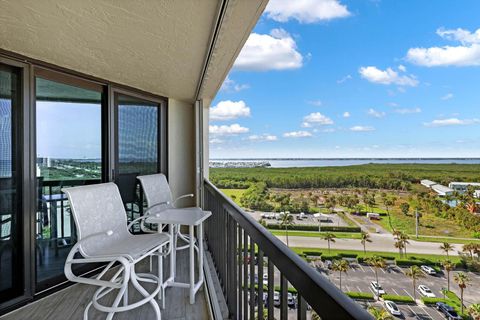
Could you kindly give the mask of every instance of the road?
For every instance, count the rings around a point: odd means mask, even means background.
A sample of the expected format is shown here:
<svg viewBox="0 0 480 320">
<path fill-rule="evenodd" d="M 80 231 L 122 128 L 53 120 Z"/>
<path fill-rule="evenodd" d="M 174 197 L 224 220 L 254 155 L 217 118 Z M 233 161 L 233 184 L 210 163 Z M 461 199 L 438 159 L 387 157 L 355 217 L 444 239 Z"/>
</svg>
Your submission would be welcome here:
<svg viewBox="0 0 480 320">
<path fill-rule="evenodd" d="M 376 251 L 398 253 L 398 249 L 394 247 L 395 240 L 391 234 L 370 234 L 372 242 L 366 244 L 367 251 Z M 407 248 L 407 254 L 410 253 L 446 255 L 444 251 L 440 249 L 440 243 L 434 242 L 421 242 L 410 239 Z M 289 236 L 289 246 L 294 247 L 323 248 L 328 248 L 328 244 L 327 241 L 320 238 L 293 236 Z M 331 249 L 352 250 L 364 250 L 360 240 L 354 239 L 335 239 L 335 243 L 331 243 Z M 458 255 L 462 248 L 463 244 L 453 244 L 455 251 L 451 251 L 449 255 Z M 277 236 L 282 241 L 286 243 L 286 236 Z"/>
</svg>

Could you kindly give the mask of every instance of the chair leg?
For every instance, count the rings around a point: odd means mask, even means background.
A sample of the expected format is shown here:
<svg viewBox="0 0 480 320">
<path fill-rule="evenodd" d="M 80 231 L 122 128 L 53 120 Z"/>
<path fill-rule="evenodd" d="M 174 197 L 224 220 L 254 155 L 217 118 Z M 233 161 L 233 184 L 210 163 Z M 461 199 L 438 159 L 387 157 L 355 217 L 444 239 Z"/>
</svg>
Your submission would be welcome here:
<svg viewBox="0 0 480 320">
<path fill-rule="evenodd" d="M 133 267 L 131 270 L 131 275 L 130 279 L 134 287 L 146 298 L 150 296 L 150 294 L 138 283 L 137 276 Z M 156 320 L 161 320 L 161 316 L 160 309 L 157 303 L 154 298 L 153 296 L 152 299 L 148 302 L 153 306 L 156 316 Z M 110 320 L 112 319 L 108 319 L 106 320 Z"/>
</svg>

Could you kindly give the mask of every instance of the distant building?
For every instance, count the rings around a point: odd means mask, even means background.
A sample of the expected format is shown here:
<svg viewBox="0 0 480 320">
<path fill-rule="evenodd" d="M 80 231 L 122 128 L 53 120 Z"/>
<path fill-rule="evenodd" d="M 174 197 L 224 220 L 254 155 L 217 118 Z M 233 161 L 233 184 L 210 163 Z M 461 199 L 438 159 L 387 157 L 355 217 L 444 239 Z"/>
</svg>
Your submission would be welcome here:
<svg viewBox="0 0 480 320">
<path fill-rule="evenodd" d="M 454 191 L 454 190 L 450 188 L 439 184 L 434 184 L 436 185 L 431 186 L 431 189 L 435 191 L 438 195 L 442 196 L 446 196 L 453 195 Z"/>
<path fill-rule="evenodd" d="M 424 186 L 428 188 L 431 188 L 432 186 L 437 184 L 436 182 L 429 180 L 421 180 L 420 184 L 421 183 Z"/>
<path fill-rule="evenodd" d="M 475 187 L 475 189 L 480 189 L 480 183 L 476 182 L 453 182 L 449 183 L 449 188 L 453 189 L 455 191 L 462 193 L 466 192 L 468 187 L 471 186 Z"/>
</svg>

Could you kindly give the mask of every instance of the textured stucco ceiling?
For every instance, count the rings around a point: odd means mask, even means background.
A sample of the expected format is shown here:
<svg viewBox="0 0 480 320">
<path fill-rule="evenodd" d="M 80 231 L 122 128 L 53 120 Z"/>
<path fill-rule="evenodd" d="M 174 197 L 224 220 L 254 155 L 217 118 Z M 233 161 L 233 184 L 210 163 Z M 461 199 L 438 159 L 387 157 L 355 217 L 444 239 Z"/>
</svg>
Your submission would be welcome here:
<svg viewBox="0 0 480 320">
<path fill-rule="evenodd" d="M 186 101 L 192 101 L 195 97 L 196 90 L 217 18 L 220 1 L 212 0 L 140 0 L 136 1 L 124 0 L 65 0 L 61 1 L 47 0 L 0 0 L 0 48 L 100 78 L 130 86 L 146 91 Z M 210 63 L 201 92 L 206 97 L 213 96 L 226 75 L 240 49 L 259 16 L 259 8 L 264 9 L 265 0 L 230 0 L 227 16 L 222 27 L 222 36 L 213 53 L 216 58 Z"/>
</svg>

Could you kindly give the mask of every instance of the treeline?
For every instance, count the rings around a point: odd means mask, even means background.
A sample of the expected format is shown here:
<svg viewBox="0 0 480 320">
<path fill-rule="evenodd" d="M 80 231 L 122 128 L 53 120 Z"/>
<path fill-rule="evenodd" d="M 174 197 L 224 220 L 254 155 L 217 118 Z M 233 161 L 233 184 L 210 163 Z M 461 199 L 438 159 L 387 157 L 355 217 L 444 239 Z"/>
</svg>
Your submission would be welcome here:
<svg viewBox="0 0 480 320">
<path fill-rule="evenodd" d="M 402 190 L 407 191 L 411 189 L 413 184 L 417 184 L 423 179 L 429 179 L 443 184 L 447 184 L 452 181 L 480 181 L 480 165 L 476 164 L 369 164 L 363 165 L 336 167 L 292 168 L 211 168 L 210 173 L 210 180 L 217 186 L 221 188 L 248 188 L 251 183 L 261 182 L 265 183 L 267 187 L 291 189 L 300 188 L 362 188 L 379 189 Z"/>
</svg>

